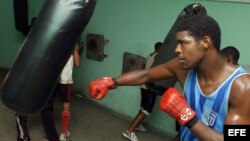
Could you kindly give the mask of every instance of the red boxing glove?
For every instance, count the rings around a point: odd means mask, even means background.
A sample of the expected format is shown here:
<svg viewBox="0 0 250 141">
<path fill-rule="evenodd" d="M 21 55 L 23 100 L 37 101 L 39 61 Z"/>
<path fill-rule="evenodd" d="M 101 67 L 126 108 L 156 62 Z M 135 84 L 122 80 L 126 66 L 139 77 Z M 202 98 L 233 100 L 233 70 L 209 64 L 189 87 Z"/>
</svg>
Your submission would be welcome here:
<svg viewBox="0 0 250 141">
<path fill-rule="evenodd" d="M 101 99 L 105 97 L 108 91 L 108 90 L 116 88 L 116 85 L 114 81 L 111 77 L 103 77 L 99 79 L 91 82 L 89 84 L 89 94 L 92 98 Z"/>
<path fill-rule="evenodd" d="M 160 109 L 166 112 L 172 117 L 176 119 L 179 123 L 180 125 L 184 125 L 186 124 L 194 118 L 197 119 L 195 116 L 196 114 L 188 104 L 185 99 L 183 95 L 174 88 L 170 88 L 166 91 L 165 91 L 160 101 Z"/>
</svg>

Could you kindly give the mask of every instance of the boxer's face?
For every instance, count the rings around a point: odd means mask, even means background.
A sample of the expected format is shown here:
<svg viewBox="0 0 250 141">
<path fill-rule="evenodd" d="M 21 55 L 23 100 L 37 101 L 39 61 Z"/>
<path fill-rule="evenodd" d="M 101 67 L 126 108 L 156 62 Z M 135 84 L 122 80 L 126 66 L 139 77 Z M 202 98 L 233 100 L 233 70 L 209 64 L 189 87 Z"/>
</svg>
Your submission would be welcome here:
<svg viewBox="0 0 250 141">
<path fill-rule="evenodd" d="M 190 35 L 188 31 L 180 31 L 182 32 L 177 32 L 176 37 L 177 45 L 175 51 L 177 53 L 179 60 L 180 58 L 180 62 L 183 66 L 183 67 L 187 69 L 192 68 L 198 66 L 204 56 L 204 50 L 202 47 L 203 44 L 201 40 L 200 41 L 196 40 L 195 39 L 194 37 Z"/>
</svg>

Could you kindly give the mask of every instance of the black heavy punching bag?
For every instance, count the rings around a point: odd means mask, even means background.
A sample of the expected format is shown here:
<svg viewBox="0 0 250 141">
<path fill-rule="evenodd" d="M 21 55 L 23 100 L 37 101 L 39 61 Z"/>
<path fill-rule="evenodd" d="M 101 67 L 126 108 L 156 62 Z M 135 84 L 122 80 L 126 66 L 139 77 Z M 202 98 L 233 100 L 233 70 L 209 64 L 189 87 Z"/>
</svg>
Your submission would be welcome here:
<svg viewBox="0 0 250 141">
<path fill-rule="evenodd" d="M 205 7 L 202 5 L 198 3 L 197 4 L 193 3 L 186 6 L 181 12 L 177 18 L 174 24 L 170 30 L 165 38 L 162 46 L 152 65 L 152 67 L 162 64 L 176 57 L 175 50 L 177 43 L 176 45 L 176 40 L 175 36 L 176 32 L 176 29 L 178 25 L 183 18 L 187 18 L 191 16 L 203 14 L 205 14 L 207 13 Z M 175 79 L 169 79 L 171 80 L 167 80 L 160 82 L 155 83 L 150 85 L 145 85 L 150 89 L 155 89 L 156 91 L 163 90 L 165 90 L 160 92 L 162 93 L 166 90 L 161 88 L 167 88 L 171 86 L 174 86 L 176 81 Z"/>
<path fill-rule="evenodd" d="M 93 13 L 96 4 L 96 0 L 46 0 L 34 25 L 24 42 L 20 51 L 14 63 L 5 79 L 2 89 L 1 99 L 6 106 L 17 112 L 25 114 L 32 114 L 39 111 L 44 107 L 51 95 L 56 84 L 61 71 L 66 63 L 72 52 L 77 39 L 88 23 Z"/>
</svg>

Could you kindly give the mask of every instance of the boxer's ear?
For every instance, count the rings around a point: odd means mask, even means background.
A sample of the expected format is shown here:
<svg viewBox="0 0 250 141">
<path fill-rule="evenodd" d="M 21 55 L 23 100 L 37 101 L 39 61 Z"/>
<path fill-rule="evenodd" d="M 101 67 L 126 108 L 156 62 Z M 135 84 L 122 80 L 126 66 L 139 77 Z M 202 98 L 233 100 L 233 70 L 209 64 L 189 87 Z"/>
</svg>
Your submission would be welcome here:
<svg viewBox="0 0 250 141">
<path fill-rule="evenodd" d="M 204 50 L 206 50 L 210 47 L 211 43 L 211 38 L 208 36 L 204 36 L 201 41 L 201 45 Z"/>
</svg>

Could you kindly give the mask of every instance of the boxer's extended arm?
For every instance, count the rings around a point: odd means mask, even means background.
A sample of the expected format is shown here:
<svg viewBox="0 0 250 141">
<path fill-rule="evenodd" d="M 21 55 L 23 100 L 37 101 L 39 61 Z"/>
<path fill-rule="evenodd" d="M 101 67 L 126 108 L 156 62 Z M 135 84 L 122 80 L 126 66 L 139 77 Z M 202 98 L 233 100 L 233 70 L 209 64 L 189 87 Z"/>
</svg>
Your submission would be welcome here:
<svg viewBox="0 0 250 141">
<path fill-rule="evenodd" d="M 100 79 L 90 82 L 89 87 L 89 93 L 92 98 L 100 99 L 104 98 L 110 88 L 113 88 L 117 86 L 134 86 L 143 84 L 167 79 L 176 77 L 180 78 L 182 74 L 183 75 L 187 75 L 187 71 L 183 69 L 177 59 L 173 59 L 165 64 L 160 65 L 155 67 L 148 70 L 145 70 L 131 71 L 127 73 L 121 75 L 115 78 L 108 77 L 104 77 Z M 178 73 L 181 74 L 181 75 L 177 76 L 179 74 L 173 71 L 178 71 L 176 70 L 181 70 L 185 73 Z M 179 83 L 183 84 L 184 80 L 183 78 Z"/>
<path fill-rule="evenodd" d="M 164 64 L 159 65 L 147 70 L 132 71 L 124 74 L 116 78 L 118 82 L 118 85 L 123 85 L 130 86 L 139 85 L 147 83 L 161 81 L 174 78 L 178 78 L 181 84 L 185 81 L 185 77 L 186 77 L 188 71 L 183 69 L 178 60 L 178 59 L 175 58 L 171 60 Z"/>
<path fill-rule="evenodd" d="M 92 81 L 89 84 L 89 95 L 93 98 L 100 99 L 104 98 L 109 90 L 112 89 L 116 88 L 116 86 L 121 85 L 136 85 L 143 84 L 143 82 L 147 80 L 144 80 L 143 78 L 146 74 L 147 73 L 146 70 L 141 70 L 143 71 L 133 71 L 126 74 L 119 76 L 121 77 L 114 78 L 107 76 L 109 77 L 103 77 L 99 79 Z"/>
</svg>

